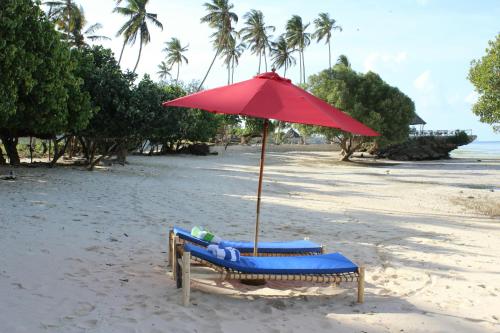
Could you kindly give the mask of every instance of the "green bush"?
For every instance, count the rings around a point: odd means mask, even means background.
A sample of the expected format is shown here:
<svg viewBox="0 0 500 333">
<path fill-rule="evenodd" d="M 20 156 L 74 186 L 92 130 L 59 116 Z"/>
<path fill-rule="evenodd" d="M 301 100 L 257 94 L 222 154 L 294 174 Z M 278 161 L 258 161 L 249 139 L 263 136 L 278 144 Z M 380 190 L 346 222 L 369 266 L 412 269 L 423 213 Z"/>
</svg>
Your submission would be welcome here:
<svg viewBox="0 0 500 333">
<path fill-rule="evenodd" d="M 453 136 L 448 139 L 448 142 L 458 145 L 462 145 L 467 144 L 470 142 L 470 139 L 466 132 L 462 131 L 459 131 Z"/>
</svg>

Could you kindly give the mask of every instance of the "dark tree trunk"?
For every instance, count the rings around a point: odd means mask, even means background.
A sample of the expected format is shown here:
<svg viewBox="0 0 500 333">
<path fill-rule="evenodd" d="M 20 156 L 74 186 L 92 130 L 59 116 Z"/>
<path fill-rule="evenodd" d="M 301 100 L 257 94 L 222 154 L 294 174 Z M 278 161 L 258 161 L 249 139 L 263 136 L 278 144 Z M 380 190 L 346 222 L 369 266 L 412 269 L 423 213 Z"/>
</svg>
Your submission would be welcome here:
<svg viewBox="0 0 500 333">
<path fill-rule="evenodd" d="M 117 162 L 122 165 L 125 165 L 128 152 L 127 146 L 127 142 L 124 142 L 118 146 L 117 153 Z"/>
<path fill-rule="evenodd" d="M 0 146 L 0 165 L 5 165 L 6 163 L 6 161 L 4 157 L 2 148 Z"/>
<path fill-rule="evenodd" d="M 353 154 L 359 148 L 361 144 L 360 142 L 356 143 L 354 138 L 352 137 L 343 137 L 340 141 L 340 145 L 342 149 L 341 153 L 341 157 L 340 160 L 343 161 L 349 161 L 349 159 Z"/>
<path fill-rule="evenodd" d="M 97 143 L 94 143 L 94 147 L 92 151 L 92 157 L 91 162 L 88 168 L 89 171 L 93 171 L 94 167 L 104 158 L 112 155 L 116 148 L 118 144 L 116 143 L 112 144 L 108 149 L 106 153 L 103 154 L 94 160 L 93 159 L 95 155 L 95 151 L 96 149 Z"/>
<path fill-rule="evenodd" d="M 11 165 L 16 166 L 20 165 L 20 160 L 19 155 L 17 149 L 18 138 L 16 137 L 11 137 L 6 135 L 2 135 L 1 138 Z"/>
<path fill-rule="evenodd" d="M 65 140 L 65 144 L 61 150 L 59 150 L 59 146 L 58 145 L 61 140 L 63 140 L 63 138 L 59 139 L 60 140 L 55 139 L 53 140 L 55 149 L 54 150 L 54 155 L 50 163 L 50 167 L 52 167 L 56 164 L 60 157 L 61 157 L 64 155 L 67 148 L 71 140 L 69 139 Z"/>
<path fill-rule="evenodd" d="M 32 136 L 30 136 L 29 150 L 30 152 L 30 163 L 33 163 L 33 143 Z"/>
<path fill-rule="evenodd" d="M 79 141 L 82 147 L 82 151 L 84 155 L 84 157 L 88 162 L 89 158 L 89 149 L 88 151 L 89 146 L 88 145 L 83 137 L 78 137 L 78 141 Z"/>
</svg>

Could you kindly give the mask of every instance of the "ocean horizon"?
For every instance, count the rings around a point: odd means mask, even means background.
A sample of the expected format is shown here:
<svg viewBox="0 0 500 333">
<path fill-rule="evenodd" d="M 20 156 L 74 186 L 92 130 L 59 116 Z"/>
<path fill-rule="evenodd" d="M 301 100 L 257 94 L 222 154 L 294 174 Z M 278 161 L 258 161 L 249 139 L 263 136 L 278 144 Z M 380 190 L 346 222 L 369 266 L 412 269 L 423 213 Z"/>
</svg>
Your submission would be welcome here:
<svg viewBox="0 0 500 333">
<path fill-rule="evenodd" d="M 475 141 L 467 145 L 461 146 L 450 153 L 451 158 L 477 158 L 500 159 L 500 141 Z"/>
</svg>

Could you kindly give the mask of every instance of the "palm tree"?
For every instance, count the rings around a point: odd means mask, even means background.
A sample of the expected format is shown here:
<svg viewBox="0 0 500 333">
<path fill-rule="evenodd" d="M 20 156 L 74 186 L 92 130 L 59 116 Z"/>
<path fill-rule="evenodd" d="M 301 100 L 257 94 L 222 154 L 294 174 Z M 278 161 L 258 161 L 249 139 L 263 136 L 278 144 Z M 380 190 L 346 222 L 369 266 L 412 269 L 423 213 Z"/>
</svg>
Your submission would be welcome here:
<svg viewBox="0 0 500 333">
<path fill-rule="evenodd" d="M 78 12 L 73 12 L 73 15 L 70 26 L 70 43 L 80 48 L 87 44 L 84 39 L 86 38 L 92 41 L 105 40 L 111 40 L 106 36 L 98 35 L 95 33 L 103 27 L 100 23 L 96 23 L 90 26 L 84 31 L 82 31 L 87 24 L 84 11 L 80 5 Z"/>
<path fill-rule="evenodd" d="M 171 77 L 171 72 L 170 74 L 171 68 L 165 61 L 162 61 L 158 67 L 159 71 L 156 73 L 158 74 L 160 79 L 162 80 L 166 80 L 169 77 Z"/>
<path fill-rule="evenodd" d="M 147 26 L 148 21 L 152 23 L 163 30 L 163 26 L 157 18 L 157 14 L 152 13 L 148 13 L 146 7 L 149 1 L 150 0 L 128 0 L 128 3 L 126 7 L 117 7 L 113 10 L 115 12 L 128 17 L 128 19 L 117 33 L 117 36 L 123 35 L 124 41 L 120 55 L 119 64 L 121 61 L 125 45 L 127 44 L 134 45 L 138 35 L 139 35 L 140 41 L 140 45 L 138 57 L 133 72 L 135 74 L 142 52 L 142 47 L 150 42 L 151 38 L 149 31 L 148 24 Z M 122 2 L 120 0 L 116 2 L 118 3 Z"/>
<path fill-rule="evenodd" d="M 230 10 L 235 6 L 232 4 L 228 3 L 228 0 L 212 0 L 211 4 L 208 2 L 203 5 L 208 12 L 208 14 L 201 18 L 201 23 L 208 23 L 209 27 L 217 30 L 211 35 L 213 40 L 212 44 L 216 52 L 206 74 L 205 75 L 198 88 L 200 90 L 208 75 L 218 55 L 226 48 L 231 45 L 234 32 L 233 23 L 238 23 L 238 16 Z"/>
<path fill-rule="evenodd" d="M 267 73 L 267 67 L 266 50 L 270 50 L 270 33 L 275 31 L 275 26 L 266 26 L 264 22 L 264 17 L 261 11 L 252 9 L 252 10 L 244 15 L 245 20 L 246 18 L 245 27 L 240 32 L 242 35 L 242 40 L 248 43 L 248 46 L 251 50 L 252 54 L 258 54 L 259 58 L 259 62 L 258 73 L 260 73 L 262 55 L 264 58 L 265 66 L 265 70 Z"/>
<path fill-rule="evenodd" d="M 276 42 L 272 42 L 271 55 L 273 63 L 273 67 L 277 69 L 284 67 L 284 76 L 286 76 L 287 67 L 288 68 L 296 64 L 296 60 L 292 55 L 294 51 L 288 44 L 284 36 L 285 35 L 281 35 Z"/>
<path fill-rule="evenodd" d="M 55 22 L 59 29 L 63 31 L 64 36 L 67 41 L 70 37 L 71 27 L 71 20 L 75 13 L 78 13 L 79 9 L 77 5 L 71 0 L 57 0 L 55 1 L 46 1 L 44 4 L 50 7 L 49 8 L 48 17 Z"/>
<path fill-rule="evenodd" d="M 346 55 L 340 55 L 337 60 L 336 64 L 345 66 L 346 67 L 351 68 L 351 65 Z"/>
<path fill-rule="evenodd" d="M 331 41 L 332 31 L 337 30 L 341 32 L 343 27 L 336 25 L 335 26 L 336 20 L 330 18 L 328 13 L 320 13 L 318 18 L 314 20 L 314 25 L 315 23 L 316 30 L 313 35 L 314 38 L 316 38 L 318 43 L 325 37 L 325 43 L 328 44 L 329 60 L 329 68 L 332 68 L 331 61 L 331 46 L 330 39 Z"/>
<path fill-rule="evenodd" d="M 86 38 L 92 41 L 101 40 L 110 40 L 108 37 L 94 34 L 96 31 L 102 28 L 102 24 L 98 23 L 93 24 L 84 31 L 83 30 L 87 24 L 83 6 L 78 6 L 70 0 L 66 0 L 64 1 L 51 1 L 45 2 L 45 5 L 49 6 L 49 10 L 48 15 L 49 19 L 53 20 L 59 29 L 63 31 L 64 39 L 73 45 L 80 48 L 86 45 L 85 38 Z"/>
<path fill-rule="evenodd" d="M 167 53 L 167 64 L 172 68 L 174 64 L 177 64 L 177 68 L 176 83 L 178 80 L 180 68 L 180 65 L 184 62 L 188 65 L 188 58 L 182 54 L 188 50 L 189 45 L 182 47 L 179 39 L 172 37 L 170 41 L 165 42 L 166 47 L 162 50 Z"/>
<path fill-rule="evenodd" d="M 226 64 L 228 71 L 228 84 L 234 83 L 234 73 L 235 65 L 237 66 L 239 63 L 239 59 L 247 46 L 243 43 L 237 43 L 237 39 L 233 38 L 230 45 L 223 50 L 222 54 L 224 57 L 224 63 Z"/>
<path fill-rule="evenodd" d="M 299 52 L 299 61 L 301 72 L 301 82 L 305 83 L 306 78 L 305 71 L 304 50 L 310 43 L 311 38 L 311 34 L 306 32 L 309 25 L 309 23 L 304 25 L 301 17 L 297 15 L 293 15 L 291 19 L 287 21 L 286 30 L 286 38 L 287 42 L 291 47 L 296 48 Z"/>
</svg>

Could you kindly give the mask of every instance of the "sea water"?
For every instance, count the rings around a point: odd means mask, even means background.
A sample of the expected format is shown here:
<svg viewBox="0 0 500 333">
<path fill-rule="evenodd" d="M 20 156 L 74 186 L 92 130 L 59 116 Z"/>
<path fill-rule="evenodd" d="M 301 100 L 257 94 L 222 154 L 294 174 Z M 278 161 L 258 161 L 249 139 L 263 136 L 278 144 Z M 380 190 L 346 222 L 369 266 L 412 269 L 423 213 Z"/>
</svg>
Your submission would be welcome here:
<svg viewBox="0 0 500 333">
<path fill-rule="evenodd" d="M 500 141 L 476 141 L 478 142 L 473 142 L 467 145 L 461 146 L 450 153 L 451 158 L 467 158 L 490 159 L 500 159 Z"/>
</svg>

